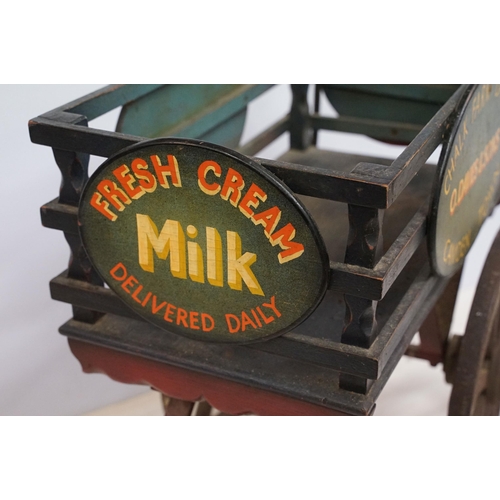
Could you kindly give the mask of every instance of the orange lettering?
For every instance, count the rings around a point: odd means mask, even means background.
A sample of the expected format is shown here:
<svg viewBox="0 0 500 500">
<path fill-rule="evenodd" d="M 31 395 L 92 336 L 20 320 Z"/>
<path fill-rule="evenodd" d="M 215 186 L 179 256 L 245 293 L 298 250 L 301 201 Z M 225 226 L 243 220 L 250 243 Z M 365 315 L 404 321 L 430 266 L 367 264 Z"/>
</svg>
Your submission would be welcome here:
<svg viewBox="0 0 500 500">
<path fill-rule="evenodd" d="M 211 315 L 205 313 L 201 313 L 202 330 L 205 332 L 209 332 L 210 331 L 214 328 L 215 324 L 215 322 Z"/>
<path fill-rule="evenodd" d="M 258 307 L 256 308 L 258 312 L 262 318 L 265 324 L 268 324 L 275 320 L 273 316 L 269 317 L 266 317 L 262 311 L 260 307 Z"/>
<path fill-rule="evenodd" d="M 240 211 L 248 218 L 254 215 L 252 208 L 256 209 L 261 201 L 266 201 L 267 195 L 263 190 L 256 185 L 252 184 L 240 203 L 239 206 Z"/>
<path fill-rule="evenodd" d="M 177 317 L 176 324 L 179 325 L 182 321 L 183 326 L 187 328 L 188 328 L 187 320 L 188 316 L 188 315 L 187 311 L 179 307 L 177 311 Z"/>
<path fill-rule="evenodd" d="M 113 173 L 122 186 L 125 190 L 128 196 L 133 199 L 138 199 L 146 193 L 140 186 L 132 187 L 136 180 L 129 172 L 129 168 L 124 164 L 114 170 L 113 169 Z"/>
<path fill-rule="evenodd" d="M 245 185 L 244 181 L 241 175 L 236 171 L 229 167 L 222 189 L 221 194 L 221 198 L 227 201 L 228 199 L 232 205 L 236 207 L 241 197 L 241 192 Z"/>
<path fill-rule="evenodd" d="M 201 190 L 205 193 L 209 195 L 213 195 L 217 194 L 221 190 L 221 186 L 215 182 L 210 184 L 206 180 L 206 176 L 209 171 L 213 171 L 214 175 L 217 177 L 221 177 L 221 168 L 219 164 L 213 161 L 205 161 L 199 166 L 198 171 L 198 184 Z"/>
<path fill-rule="evenodd" d="M 118 281 L 122 281 L 127 277 L 128 273 L 125 267 L 122 263 L 118 263 L 110 272 L 110 274 L 114 279 Z M 117 275 L 118 271 L 122 271 L 123 274 L 121 276 Z"/>
<path fill-rule="evenodd" d="M 155 177 L 148 170 L 148 165 L 142 158 L 137 158 L 132 161 L 131 166 L 133 172 L 137 178 L 140 186 L 145 191 L 149 193 L 154 192 L 157 186 L 157 182 Z"/>
<path fill-rule="evenodd" d="M 152 295 L 152 293 L 150 292 L 148 292 L 145 299 L 144 300 L 141 305 L 143 306 L 141 307 L 145 307 L 149 300 Z"/>
<path fill-rule="evenodd" d="M 225 316 L 228 328 L 229 333 L 233 334 L 238 332 L 240 328 L 240 321 L 238 317 L 232 314 L 226 314 Z M 235 322 L 235 326 L 234 327 L 232 323 L 233 321 Z"/>
<path fill-rule="evenodd" d="M 272 309 L 278 318 L 281 317 L 281 314 L 276 307 L 275 300 L 275 296 L 272 296 L 269 304 L 265 303 L 261 304 L 265 307 Z"/>
<path fill-rule="evenodd" d="M 155 314 L 159 311 L 167 304 L 165 301 L 161 303 L 158 306 L 157 302 L 157 298 L 156 295 L 153 295 L 152 309 L 152 313 Z"/>
<path fill-rule="evenodd" d="M 150 157 L 153 164 L 158 180 L 160 184 L 163 188 L 170 188 L 169 184 L 166 178 L 167 175 L 171 177 L 172 183 L 175 187 L 181 187 L 182 185 L 180 176 L 179 172 L 178 163 L 176 157 L 172 155 L 167 155 L 167 165 L 162 165 L 160 159 L 157 155 L 153 155 Z"/>
<path fill-rule="evenodd" d="M 102 195 L 96 191 L 91 198 L 90 205 L 101 213 L 106 217 L 112 221 L 116 220 L 118 216 L 112 212 L 109 208 L 109 203 L 102 199 Z"/>
<path fill-rule="evenodd" d="M 140 299 L 137 297 L 140 292 L 142 291 L 143 287 L 143 285 L 139 285 L 139 286 L 134 292 L 132 295 L 132 297 L 136 302 L 141 304 L 142 303 L 141 299 Z"/>
<path fill-rule="evenodd" d="M 256 225 L 260 224 L 264 226 L 265 235 L 269 238 L 273 232 L 279 222 L 281 218 L 281 210 L 276 206 L 275 206 L 267 210 L 258 214 L 252 215 L 251 219 L 254 223 Z"/>
<path fill-rule="evenodd" d="M 176 307 L 169 303 L 166 308 L 164 319 L 168 322 L 173 322 L 173 320 L 171 317 L 171 315 L 175 313 L 175 311 Z"/>
<path fill-rule="evenodd" d="M 190 328 L 195 330 L 199 330 L 200 328 L 198 325 L 199 318 L 199 314 L 198 312 L 190 311 L 189 316 L 189 320 Z"/>
<path fill-rule="evenodd" d="M 134 276 L 130 275 L 122 284 L 121 286 L 126 292 L 130 294 L 131 292 L 129 288 L 131 285 L 134 286 L 139 283 L 138 282 L 138 281 Z"/>
<path fill-rule="evenodd" d="M 106 179 L 99 182 L 97 189 L 117 210 L 122 211 L 124 210 L 125 206 L 124 204 L 131 204 L 131 199 L 125 194 L 123 190 L 119 188 L 115 182 Z"/>
<path fill-rule="evenodd" d="M 242 311 L 241 318 L 241 330 L 244 331 L 245 331 L 247 325 L 251 325 L 255 330 L 256 328 L 256 326 L 250 318 L 246 313 L 247 312 Z"/>
<path fill-rule="evenodd" d="M 253 316 L 259 327 L 262 327 L 262 324 L 256 313 L 254 309 L 251 309 L 251 312 Z"/>
<path fill-rule="evenodd" d="M 278 243 L 283 250 L 278 256 L 278 261 L 282 264 L 299 257 L 304 251 L 304 246 L 300 243 L 290 241 L 295 237 L 296 231 L 294 227 L 291 223 L 289 223 L 278 231 L 270 236 L 270 241 L 274 247 Z"/>
</svg>

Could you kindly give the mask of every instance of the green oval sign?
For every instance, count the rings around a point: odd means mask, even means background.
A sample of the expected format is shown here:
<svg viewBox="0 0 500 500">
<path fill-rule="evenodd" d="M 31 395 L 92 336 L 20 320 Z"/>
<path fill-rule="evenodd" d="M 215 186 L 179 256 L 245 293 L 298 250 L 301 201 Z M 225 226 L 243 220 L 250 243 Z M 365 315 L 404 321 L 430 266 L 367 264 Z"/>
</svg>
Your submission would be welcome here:
<svg viewBox="0 0 500 500">
<path fill-rule="evenodd" d="M 431 260 L 435 272 L 444 277 L 451 275 L 460 268 L 485 219 L 491 212 L 497 202 L 500 179 L 500 85 L 485 84 L 472 86 L 464 97 L 460 114 L 454 126 L 450 141 L 444 151 L 443 160 L 440 164 L 438 181 L 431 209 L 429 232 L 429 240 Z"/>
<path fill-rule="evenodd" d="M 284 333 L 302 322 L 318 305 L 326 291 L 329 263 L 325 246 L 313 221 L 303 207 L 283 183 L 255 162 L 233 151 L 205 142 L 181 139 L 160 139 L 144 142 L 124 150 L 104 163 L 90 179 L 83 193 L 79 210 L 79 223 L 82 240 L 92 263 L 112 290 L 138 314 L 163 329 L 199 340 L 244 343 L 257 341 Z"/>
</svg>

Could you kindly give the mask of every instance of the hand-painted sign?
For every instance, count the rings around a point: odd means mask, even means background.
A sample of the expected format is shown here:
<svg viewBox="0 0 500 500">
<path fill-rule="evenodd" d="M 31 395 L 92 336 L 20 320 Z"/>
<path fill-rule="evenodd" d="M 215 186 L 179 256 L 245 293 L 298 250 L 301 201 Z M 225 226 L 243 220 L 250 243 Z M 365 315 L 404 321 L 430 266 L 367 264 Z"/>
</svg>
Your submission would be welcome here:
<svg viewBox="0 0 500 500">
<path fill-rule="evenodd" d="M 465 96 L 460 115 L 456 122 L 439 167 L 439 176 L 433 202 L 430 220 L 429 239 L 431 260 L 434 269 L 440 276 L 449 276 L 460 268 L 486 217 L 490 214 L 498 199 L 498 189 L 500 182 L 500 85 L 485 84 L 473 86 Z"/>
<path fill-rule="evenodd" d="M 78 210 L 81 237 L 91 261 L 112 290 L 138 314 L 161 328 L 199 340 L 248 343 L 281 334 L 299 324 L 316 308 L 326 291 L 329 263 L 324 244 L 312 219 L 284 184 L 254 161 L 233 151 L 205 142 L 181 139 L 160 139 L 141 143 L 125 150 L 106 161 L 88 181 Z"/>
</svg>

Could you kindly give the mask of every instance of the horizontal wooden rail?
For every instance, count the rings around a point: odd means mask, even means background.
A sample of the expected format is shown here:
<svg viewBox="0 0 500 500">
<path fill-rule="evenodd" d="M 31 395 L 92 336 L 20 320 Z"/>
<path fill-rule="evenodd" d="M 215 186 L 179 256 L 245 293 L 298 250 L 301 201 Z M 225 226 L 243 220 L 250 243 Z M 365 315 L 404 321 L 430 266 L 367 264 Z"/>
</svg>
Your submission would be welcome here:
<svg viewBox="0 0 500 500">
<path fill-rule="evenodd" d="M 382 209 L 390 207 L 435 149 L 442 141 L 450 125 L 450 119 L 466 88 L 462 86 L 422 130 L 398 158 L 389 166 L 365 162 L 360 162 L 350 173 L 346 173 L 284 162 L 253 158 L 279 177 L 296 193 L 350 204 Z M 76 114 L 57 110 L 30 121 L 30 135 L 33 142 L 59 149 L 81 152 L 103 157 L 109 157 L 124 148 L 142 141 L 141 137 L 94 129 L 80 125 L 82 118 Z M 289 121 L 285 118 L 263 133 L 241 149 L 248 155 L 266 145 L 289 128 Z"/>
<path fill-rule="evenodd" d="M 353 117 L 340 117 L 338 118 L 326 117 L 316 114 L 311 116 L 311 125 L 316 130 L 327 130 L 362 134 L 375 137 L 391 137 L 394 141 L 409 142 L 414 139 L 421 130 L 422 126 L 407 123 L 386 121 Z"/>
<path fill-rule="evenodd" d="M 377 177 L 373 175 L 369 177 L 351 173 L 338 172 L 334 170 L 260 158 L 253 158 L 259 163 L 285 182 L 294 193 L 309 196 L 345 203 L 375 208 L 387 208 L 388 192 L 388 178 L 384 176 Z"/>
<path fill-rule="evenodd" d="M 116 108 L 138 99 L 156 90 L 162 86 L 161 84 L 133 84 L 127 85 L 120 84 L 116 85 L 109 85 L 105 87 L 62 106 L 53 111 L 60 111 L 85 115 L 89 121 L 94 119 Z"/>
<path fill-rule="evenodd" d="M 340 90 L 358 94 L 362 94 L 372 96 L 387 97 L 394 100 L 413 101 L 434 104 L 441 106 L 450 96 L 450 92 L 456 89 L 457 85 L 421 85 L 417 87 L 415 85 L 397 84 L 320 84 L 320 88 L 326 90 Z"/>
<path fill-rule="evenodd" d="M 67 115 L 72 115 L 69 113 L 59 112 L 52 113 L 30 120 L 29 125 L 30 138 L 33 143 L 44 145 L 57 149 L 85 153 L 106 158 L 111 156 L 126 147 L 131 146 L 146 139 L 143 137 L 135 136 L 80 126 L 68 122 Z"/>
<path fill-rule="evenodd" d="M 336 262 L 330 262 L 330 268 L 329 289 L 341 293 L 365 298 L 373 300 L 382 300 L 406 264 L 424 239 L 426 232 L 426 210 L 423 206 L 413 217 L 390 248 L 373 269 Z M 78 234 L 78 208 L 60 203 L 55 199 L 41 207 L 42 226 L 60 230 L 73 234 Z"/>
<path fill-rule="evenodd" d="M 376 208 L 386 208 L 388 197 L 388 176 L 382 176 L 346 173 L 337 172 L 330 170 L 283 162 L 254 158 L 259 163 L 279 177 L 296 193 L 310 196 L 314 196 L 331 200 Z M 102 157 L 108 157 L 127 147 L 141 142 L 145 138 L 89 128 L 73 124 L 80 116 L 65 113 L 65 123 L 57 115 L 51 118 L 40 117 L 30 122 L 30 135 L 32 142 L 63 150 L 76 151 Z M 382 170 L 389 168 L 380 166 Z"/>
<path fill-rule="evenodd" d="M 336 381 L 336 372 L 330 368 L 317 365 L 313 368 L 310 364 L 270 353 L 256 351 L 244 346 L 223 345 L 191 340 L 162 331 L 150 324 L 110 315 L 106 315 L 93 324 L 70 320 L 60 328 L 60 332 L 70 338 L 138 356 L 171 366 L 188 369 L 190 373 L 210 375 L 267 391 L 332 408 L 354 415 L 372 414 L 374 402 L 370 397 L 345 391 L 339 391 Z M 383 378 L 375 383 L 383 386 L 387 380 Z M 159 366 L 159 373 L 165 373 Z"/>
<path fill-rule="evenodd" d="M 377 361 L 368 355 L 366 350 L 329 341 L 309 338 L 303 335 L 290 333 L 261 343 L 238 347 L 245 349 L 251 348 L 255 350 L 278 353 L 283 356 L 297 357 L 299 359 L 355 374 L 372 378 L 377 378 L 378 370 Z M 73 279 L 68 278 L 66 271 L 49 282 L 52 299 L 89 309 L 142 321 L 145 321 L 128 307 L 114 292 L 109 289 Z"/>
<path fill-rule="evenodd" d="M 454 114 L 468 86 L 463 85 L 452 96 L 421 131 L 415 138 L 404 150 L 400 156 L 391 164 L 390 169 L 392 177 L 388 184 L 388 207 L 393 203 L 436 149 L 443 141 L 452 125 Z M 378 165 L 360 163 L 352 172 L 368 176 L 374 168 L 378 168 Z"/>
<path fill-rule="evenodd" d="M 335 262 L 330 262 L 330 280 L 329 289 L 341 293 L 365 298 L 373 300 L 379 300 L 383 299 L 403 269 L 425 238 L 426 232 L 426 207 L 424 206 L 416 213 L 392 245 L 382 257 L 373 269 L 364 267 Z"/>
<path fill-rule="evenodd" d="M 429 268 L 421 271 L 400 301 L 398 305 L 386 322 L 374 343 L 368 349 L 339 343 L 326 339 L 313 338 L 303 334 L 291 332 L 265 342 L 234 347 L 238 349 L 248 349 L 277 354 L 328 367 L 335 370 L 376 380 L 382 375 L 384 368 L 400 345 L 404 336 L 412 336 L 418 329 L 426 314 L 433 305 L 446 281 L 429 276 Z M 51 295 L 53 299 L 85 308 L 143 321 L 109 289 L 73 279 L 67 278 L 66 271 L 52 280 L 50 284 Z"/>
</svg>

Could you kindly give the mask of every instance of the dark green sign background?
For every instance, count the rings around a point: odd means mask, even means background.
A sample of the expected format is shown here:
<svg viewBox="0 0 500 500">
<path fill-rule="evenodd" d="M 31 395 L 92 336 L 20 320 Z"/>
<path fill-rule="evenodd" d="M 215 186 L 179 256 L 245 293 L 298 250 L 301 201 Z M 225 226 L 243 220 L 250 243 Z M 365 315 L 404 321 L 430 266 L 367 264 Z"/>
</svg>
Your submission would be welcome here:
<svg viewBox="0 0 500 500">
<path fill-rule="evenodd" d="M 326 250 L 316 227 L 307 213 L 284 184 L 259 165 L 238 153 L 204 142 L 180 139 L 161 139 L 145 142 L 124 150 L 104 163 L 89 180 L 82 197 L 79 212 L 80 232 L 87 252 L 93 264 L 113 291 L 137 313 L 163 329 L 200 340 L 228 342 L 250 342 L 284 333 L 304 320 L 318 305 L 326 290 L 329 265 Z M 277 205 L 283 214 L 273 233 L 291 223 L 297 232 L 291 241 L 304 245 L 303 255 L 281 264 L 277 255 L 284 250 L 277 243 L 274 247 L 265 234 L 263 225 L 256 225 L 228 200 L 223 199 L 220 192 L 214 195 L 203 193 L 198 183 L 198 167 L 206 160 L 217 162 L 223 170 L 218 178 L 211 170 L 206 174 L 207 182 L 223 185 L 228 169 L 232 168 L 242 176 L 245 183 L 239 203 L 253 183 L 267 194 L 267 199 L 251 209 L 257 214 Z M 109 180 L 123 190 L 113 171 L 124 164 L 130 169 L 133 159 L 142 158 L 149 166 L 148 170 L 157 180 L 151 159 L 155 154 L 163 164 L 167 164 L 167 155 L 173 155 L 177 160 L 182 187 L 174 187 L 171 176 L 165 176 L 170 188 L 164 188 L 157 183 L 155 190 L 125 204 L 122 211 L 108 207 L 118 217 L 113 222 L 90 204 L 101 180 Z M 185 246 L 190 242 L 198 243 L 204 266 L 203 283 L 173 276 L 170 268 L 172 251 L 162 259 L 152 249 L 154 272 L 148 272 L 139 265 L 137 214 L 149 217 L 160 233 L 167 220 L 178 222 L 185 236 Z M 253 294 L 243 280 L 241 291 L 230 288 L 227 282 L 228 241 L 230 233 L 237 233 L 241 240 L 241 254 L 248 252 L 257 256 L 250 268 L 262 289 L 263 295 Z M 221 236 L 223 275 L 223 286 L 214 286 L 207 281 L 207 227 L 215 228 Z M 135 188 L 140 184 L 137 178 L 129 187 Z"/>
<path fill-rule="evenodd" d="M 445 150 L 439 172 L 439 177 L 432 206 L 429 234 L 430 255 L 434 270 L 441 276 L 449 276 L 460 268 L 485 219 L 491 212 L 497 201 L 500 181 L 500 85 L 485 84 L 472 87 L 466 96 L 461 108 L 461 113 L 455 124 L 450 140 Z"/>
</svg>

